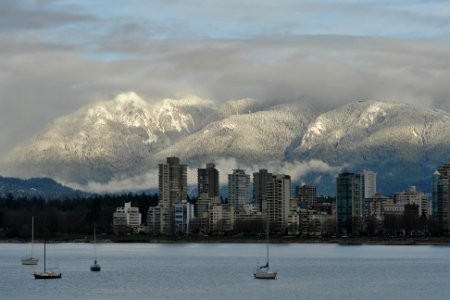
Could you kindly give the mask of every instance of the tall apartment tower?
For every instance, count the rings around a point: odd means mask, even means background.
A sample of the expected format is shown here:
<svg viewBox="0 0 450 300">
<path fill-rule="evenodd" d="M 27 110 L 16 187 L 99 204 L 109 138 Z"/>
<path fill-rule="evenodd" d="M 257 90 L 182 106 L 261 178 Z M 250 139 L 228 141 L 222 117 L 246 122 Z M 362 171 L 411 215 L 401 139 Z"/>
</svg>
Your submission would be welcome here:
<svg viewBox="0 0 450 300">
<path fill-rule="evenodd" d="M 376 173 L 372 171 L 365 169 L 364 169 L 361 174 L 362 185 L 363 197 L 364 199 L 373 198 L 376 193 Z"/>
<path fill-rule="evenodd" d="M 184 200 L 187 200 L 187 166 L 180 164 L 179 158 L 175 157 L 167 157 L 167 164 L 159 164 L 159 190 L 160 204 L 166 207 L 170 207 L 174 204 L 178 204 Z"/>
<path fill-rule="evenodd" d="M 263 211 L 272 227 L 272 230 L 278 230 L 280 231 L 287 227 L 289 212 L 291 194 L 290 196 L 291 180 L 290 175 L 278 174 L 277 175 L 273 175 L 271 180 L 266 183 L 266 195 L 267 207 L 265 211 Z"/>
<path fill-rule="evenodd" d="M 272 173 L 270 173 L 265 169 L 261 169 L 257 172 L 253 173 L 253 201 L 256 207 L 260 212 L 265 211 L 266 207 L 266 187 L 268 182 L 272 181 Z"/>
<path fill-rule="evenodd" d="M 316 203 L 316 187 L 311 185 L 305 185 L 301 186 L 297 186 L 296 189 L 296 197 L 297 197 L 300 208 L 311 209 L 313 208 L 315 203 Z"/>
<path fill-rule="evenodd" d="M 248 203 L 249 199 L 249 194 L 250 176 L 244 172 L 246 170 L 238 169 L 234 169 L 232 174 L 228 174 L 228 201 L 233 208 L 237 211 L 244 204 Z"/>
<path fill-rule="evenodd" d="M 346 172 L 344 172 L 339 174 L 336 180 L 337 194 L 336 192 L 337 226 L 338 233 L 345 233 L 358 234 L 360 226 L 359 222 L 362 215 L 363 206 L 362 208 L 362 185 L 361 174 Z"/>
<path fill-rule="evenodd" d="M 219 197 L 219 171 L 215 167 L 214 163 L 208 163 L 204 169 L 198 169 L 198 197 L 200 198 L 202 194 L 208 198 Z"/>
<path fill-rule="evenodd" d="M 445 164 L 438 167 L 438 168 L 433 175 L 432 182 L 432 213 L 433 217 L 437 223 L 442 233 L 447 234 L 450 232 L 450 164 Z"/>
</svg>

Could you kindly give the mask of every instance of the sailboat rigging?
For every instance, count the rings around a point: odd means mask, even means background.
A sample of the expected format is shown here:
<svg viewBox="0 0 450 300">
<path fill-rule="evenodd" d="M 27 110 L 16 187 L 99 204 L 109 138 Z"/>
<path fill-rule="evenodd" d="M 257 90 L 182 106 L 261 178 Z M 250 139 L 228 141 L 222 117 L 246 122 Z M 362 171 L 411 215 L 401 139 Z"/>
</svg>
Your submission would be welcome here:
<svg viewBox="0 0 450 300">
<path fill-rule="evenodd" d="M 32 216 L 32 228 L 31 233 L 32 237 L 31 246 L 31 253 L 30 255 L 26 255 L 21 258 L 21 261 L 23 265 L 37 265 L 39 261 L 39 258 L 33 256 L 34 237 L 34 216 Z"/>
<path fill-rule="evenodd" d="M 44 240 L 44 272 L 40 273 L 33 273 L 35 279 L 58 279 L 62 277 L 62 274 L 57 272 L 49 271 L 47 271 L 46 266 L 46 240 Z"/>
<path fill-rule="evenodd" d="M 96 228 L 94 224 L 94 263 L 91 265 L 90 270 L 94 272 L 98 272 L 101 271 L 101 267 L 97 262 L 97 257 L 96 240 Z"/>
<path fill-rule="evenodd" d="M 266 264 L 261 266 L 258 265 L 255 273 L 254 274 L 254 278 L 257 279 L 276 279 L 277 275 L 277 272 L 271 271 L 270 272 L 269 265 L 269 223 L 267 219 L 266 221 Z"/>
</svg>

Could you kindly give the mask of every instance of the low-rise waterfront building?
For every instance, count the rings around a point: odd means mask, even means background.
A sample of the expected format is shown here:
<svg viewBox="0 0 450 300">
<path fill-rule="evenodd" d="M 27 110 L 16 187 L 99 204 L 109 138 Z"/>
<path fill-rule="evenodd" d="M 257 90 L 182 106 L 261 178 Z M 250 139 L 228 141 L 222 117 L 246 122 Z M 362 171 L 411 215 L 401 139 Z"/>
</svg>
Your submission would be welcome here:
<svg viewBox="0 0 450 300">
<path fill-rule="evenodd" d="M 113 230 L 114 234 L 123 234 L 131 232 L 138 232 L 142 228 L 141 225 L 142 216 L 139 212 L 139 208 L 131 206 L 131 202 L 124 203 L 124 207 L 117 207 L 113 215 Z"/>
</svg>

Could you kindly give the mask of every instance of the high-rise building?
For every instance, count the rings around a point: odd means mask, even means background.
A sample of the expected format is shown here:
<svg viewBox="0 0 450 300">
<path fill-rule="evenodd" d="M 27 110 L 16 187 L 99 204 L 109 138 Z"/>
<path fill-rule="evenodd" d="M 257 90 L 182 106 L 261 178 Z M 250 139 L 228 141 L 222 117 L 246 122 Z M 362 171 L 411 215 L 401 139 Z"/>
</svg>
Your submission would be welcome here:
<svg viewBox="0 0 450 300">
<path fill-rule="evenodd" d="M 300 208 L 310 209 L 314 209 L 313 208 L 316 202 L 316 187 L 311 185 L 304 185 L 302 186 L 297 186 L 296 189 L 296 194 Z"/>
<path fill-rule="evenodd" d="M 339 174 L 336 180 L 337 194 L 336 192 L 337 226 L 338 233 L 345 233 L 358 234 L 360 230 L 360 223 L 362 215 L 362 191 L 361 174 L 346 172 L 344 172 Z"/>
<path fill-rule="evenodd" d="M 171 234 L 169 225 L 170 215 L 173 210 L 167 207 L 160 205 L 153 207 L 149 206 L 147 213 L 147 221 L 146 219 L 148 234 L 160 235 L 159 234 L 169 235 Z"/>
<path fill-rule="evenodd" d="M 189 234 L 190 232 L 190 224 L 194 216 L 194 206 L 185 200 L 182 201 L 182 202 L 174 205 L 175 230 L 176 235 L 177 234 Z"/>
<path fill-rule="evenodd" d="M 198 198 L 202 197 L 203 198 L 207 198 L 220 197 L 219 192 L 219 171 L 215 167 L 214 163 L 208 163 L 204 169 L 198 168 Z"/>
<path fill-rule="evenodd" d="M 243 205 L 249 202 L 249 194 L 250 176 L 244 172 L 246 170 L 238 169 L 234 169 L 232 174 L 228 174 L 228 201 L 233 208 L 237 211 Z"/>
<path fill-rule="evenodd" d="M 155 215 L 154 221 L 158 220 L 158 216 L 162 216 L 165 218 L 160 219 L 162 223 L 159 227 L 167 234 L 174 234 L 176 230 L 175 225 L 175 206 L 187 200 L 187 166 L 180 163 L 179 157 L 167 157 L 167 164 L 159 164 L 159 206 L 167 209 L 163 209 L 155 210 L 154 217 Z M 165 217 L 167 212 L 167 219 Z"/>
<path fill-rule="evenodd" d="M 372 198 L 373 198 L 376 193 L 376 175 L 377 174 L 372 171 L 365 169 L 364 169 L 361 174 L 362 188 L 363 196 L 362 194 L 363 199 Z"/>
<path fill-rule="evenodd" d="M 272 179 L 272 173 L 270 173 L 265 169 L 261 169 L 257 172 L 253 173 L 253 201 L 258 211 L 265 211 L 266 207 L 265 199 L 266 197 L 266 189 L 267 183 L 271 181 Z"/>
<path fill-rule="evenodd" d="M 167 157 L 167 164 L 159 164 L 159 191 L 160 203 L 166 207 L 170 207 L 174 204 L 178 204 L 184 200 L 187 200 L 187 166 L 180 163 L 179 158 L 175 157 Z"/>
<path fill-rule="evenodd" d="M 290 175 L 278 174 L 272 176 L 272 180 L 266 183 L 266 196 L 267 206 L 265 211 L 263 211 L 272 227 L 272 230 L 283 230 L 287 227 L 288 223 L 288 219 L 290 211 L 290 196 L 291 180 Z"/>
<path fill-rule="evenodd" d="M 433 175 L 432 182 L 432 213 L 433 217 L 437 223 L 442 233 L 448 234 L 450 231 L 450 170 L 450 164 L 444 164 L 437 169 Z"/>
</svg>

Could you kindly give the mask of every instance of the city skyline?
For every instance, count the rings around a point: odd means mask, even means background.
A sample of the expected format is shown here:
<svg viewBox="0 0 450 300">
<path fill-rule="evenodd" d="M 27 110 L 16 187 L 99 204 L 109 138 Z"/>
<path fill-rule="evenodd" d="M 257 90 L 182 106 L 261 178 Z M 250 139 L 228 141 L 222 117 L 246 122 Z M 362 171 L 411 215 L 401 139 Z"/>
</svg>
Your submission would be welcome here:
<svg viewBox="0 0 450 300">
<path fill-rule="evenodd" d="M 450 193 L 450 0 L 103 0 L 0 0 L 0 244 L 0 263 L 4 275 L 0 293 L 6 299 L 106 298 L 111 299 L 296 299 L 447 299 L 449 295 Z M 31 250 L 45 273 L 37 273 L 20 257 Z M 52 287 L 33 280 L 59 278 Z"/>
</svg>

